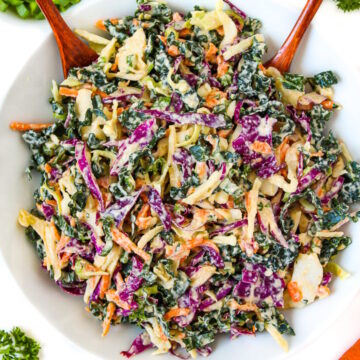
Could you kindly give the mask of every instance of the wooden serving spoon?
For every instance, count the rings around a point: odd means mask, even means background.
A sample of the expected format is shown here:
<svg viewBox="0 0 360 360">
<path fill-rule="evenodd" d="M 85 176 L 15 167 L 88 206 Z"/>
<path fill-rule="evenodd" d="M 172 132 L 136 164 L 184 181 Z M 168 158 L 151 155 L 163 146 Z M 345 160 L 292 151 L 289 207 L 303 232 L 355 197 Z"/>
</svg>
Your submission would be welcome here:
<svg viewBox="0 0 360 360">
<path fill-rule="evenodd" d="M 323 0 L 308 0 L 295 25 L 291 31 L 289 35 L 281 47 L 273 58 L 268 61 L 265 65 L 267 67 L 271 66 L 277 68 L 281 73 L 288 72 L 295 54 L 304 34 L 309 26 L 312 20 L 320 6 Z"/>
<path fill-rule="evenodd" d="M 89 65 L 98 58 L 98 54 L 77 37 L 67 25 L 60 14 L 57 8 L 54 4 L 52 0 L 36 0 L 36 1 L 50 25 L 53 31 L 59 49 L 63 71 L 65 78 L 66 78 L 71 67 L 83 67 Z"/>
</svg>

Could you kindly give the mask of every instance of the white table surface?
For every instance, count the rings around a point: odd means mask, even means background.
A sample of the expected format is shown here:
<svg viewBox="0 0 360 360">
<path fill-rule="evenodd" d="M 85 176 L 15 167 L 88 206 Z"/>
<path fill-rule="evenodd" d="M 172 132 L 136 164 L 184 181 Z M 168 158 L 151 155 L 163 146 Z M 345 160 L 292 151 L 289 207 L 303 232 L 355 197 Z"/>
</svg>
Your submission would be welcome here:
<svg viewBox="0 0 360 360">
<path fill-rule="evenodd" d="M 1 286 L 0 307 L 0 329 L 9 329 L 15 326 L 19 326 L 39 341 L 42 347 L 40 359 L 50 360 L 65 359 L 91 360 L 100 359 L 73 344 L 53 327 L 26 298 L 16 284 L 0 255 L 0 282 Z M 20 69 L 50 30 L 46 22 L 32 21 L 22 21 L 10 15 L 0 13 L 0 42 L 1 46 L 0 69 L 0 104 L 6 92 L 8 87 Z M 360 72 L 360 11 L 345 14 L 336 8 L 333 1 L 325 0 L 314 21 L 319 31 L 326 31 L 327 37 L 333 44 L 341 56 L 347 57 Z M 360 337 L 360 292 L 352 303 L 344 312 L 342 316 L 315 341 L 300 353 L 290 359 L 318 359 L 335 360 Z M 301 8 L 306 0 L 284 0 L 290 6 Z M 81 7 L 86 0 L 82 1 L 77 7 Z M 99 325 L 94 319 L 94 327 Z M 65 16 L 71 13 L 71 9 Z"/>
</svg>

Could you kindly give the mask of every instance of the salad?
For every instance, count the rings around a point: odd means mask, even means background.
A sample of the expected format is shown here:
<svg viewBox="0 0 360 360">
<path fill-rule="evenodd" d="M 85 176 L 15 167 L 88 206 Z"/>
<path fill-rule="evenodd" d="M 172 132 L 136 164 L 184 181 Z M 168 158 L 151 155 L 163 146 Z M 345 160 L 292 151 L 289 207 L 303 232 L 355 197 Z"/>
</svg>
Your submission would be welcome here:
<svg viewBox="0 0 360 360">
<path fill-rule="evenodd" d="M 53 81 L 51 100 L 54 122 L 43 124 L 12 123 L 11 128 L 24 131 L 23 137 L 33 155 L 28 171 L 35 170 L 41 175 L 40 187 L 34 193 L 35 206 L 31 211 L 21 210 L 18 220 L 36 249 L 42 266 L 61 289 L 70 294 L 83 296 L 87 311 L 102 321 L 103 337 L 107 334 L 111 325 L 130 322 L 143 330 L 122 356 L 130 357 L 152 347 L 154 354 L 169 353 L 185 358 L 210 355 L 217 333 L 228 333 L 231 338 L 266 331 L 287 351 L 286 335 L 296 335 L 282 313 L 282 309 L 303 307 L 330 294 L 329 284 L 334 276 L 345 278 L 349 274 L 334 261 L 335 255 L 350 245 L 351 240 L 340 228 L 349 221 L 357 221 L 359 213 L 350 209 L 360 198 L 360 164 L 352 159 L 344 143 L 326 129 L 326 124 L 339 106 L 333 99 L 333 86 L 338 80 L 333 72 L 326 71 L 311 77 L 288 73 L 282 74 L 274 68 L 266 68 L 261 61 L 267 48 L 263 34 L 258 33 L 261 22 L 249 17 L 228 0 L 218 1 L 215 10 L 208 11 L 198 7 L 186 14 L 174 12 L 163 2 L 140 0 L 135 15 L 96 22 L 104 36 L 76 30 L 99 54 L 98 60 L 90 66 L 72 69 L 66 79 L 59 84 Z"/>
</svg>

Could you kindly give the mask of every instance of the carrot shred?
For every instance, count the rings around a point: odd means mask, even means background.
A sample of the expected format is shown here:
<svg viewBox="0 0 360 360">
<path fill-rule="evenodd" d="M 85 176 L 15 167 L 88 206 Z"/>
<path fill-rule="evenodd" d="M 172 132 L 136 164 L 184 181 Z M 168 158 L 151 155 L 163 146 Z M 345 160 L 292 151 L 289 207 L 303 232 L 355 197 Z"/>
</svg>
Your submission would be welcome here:
<svg viewBox="0 0 360 360">
<path fill-rule="evenodd" d="M 253 144 L 251 144 L 250 149 L 255 152 L 266 155 L 270 155 L 272 152 L 271 146 L 268 143 L 255 140 Z"/>
<path fill-rule="evenodd" d="M 107 307 L 106 312 L 106 316 L 102 324 L 103 331 L 102 334 L 103 337 L 106 336 L 109 331 L 111 323 L 111 321 L 114 315 L 116 308 L 115 304 L 111 302 L 110 302 Z"/>
<path fill-rule="evenodd" d="M 220 36 L 224 36 L 224 30 L 223 26 L 221 26 L 216 29 L 216 30 Z"/>
<path fill-rule="evenodd" d="M 212 63 L 216 63 L 216 55 L 218 51 L 218 49 L 212 42 L 211 44 L 210 42 L 209 47 L 205 53 L 205 57 L 206 61 Z"/>
<path fill-rule="evenodd" d="M 324 107 L 322 108 L 329 109 L 327 110 L 333 109 L 334 105 L 334 102 L 332 100 L 326 99 L 328 100 L 325 100 L 320 104 Z"/>
<path fill-rule="evenodd" d="M 189 28 L 185 28 L 179 31 L 179 37 L 183 38 L 187 36 L 192 34 L 192 32 Z"/>
<path fill-rule="evenodd" d="M 167 322 L 168 321 L 174 317 L 182 316 L 186 316 L 190 314 L 190 309 L 188 308 L 177 308 L 169 310 L 166 314 L 165 312 L 164 318 Z"/>
<path fill-rule="evenodd" d="M 218 131 L 218 133 L 219 137 L 226 138 L 227 138 L 232 131 L 232 129 L 227 129 L 229 130 L 222 130 Z"/>
<path fill-rule="evenodd" d="M 301 290 L 298 285 L 297 282 L 292 281 L 288 283 L 287 288 L 290 296 L 293 302 L 298 302 L 302 300 L 302 294 Z"/>
<path fill-rule="evenodd" d="M 180 52 L 177 46 L 175 45 L 171 45 L 168 49 L 168 54 L 173 57 L 175 57 L 179 55 L 180 53 Z"/>
<path fill-rule="evenodd" d="M 77 97 L 78 95 L 78 90 L 70 88 L 62 87 L 60 87 L 59 90 L 59 94 L 62 96 L 73 97 Z"/>
<path fill-rule="evenodd" d="M 15 121 L 10 123 L 10 128 L 15 131 L 19 131 L 23 132 L 31 130 L 36 131 L 40 131 L 49 127 L 53 125 L 53 123 L 42 123 L 38 124 L 34 123 L 27 123 L 17 122 Z"/>
<path fill-rule="evenodd" d="M 101 30 L 106 31 L 107 31 L 106 26 L 105 28 L 104 21 L 102 20 L 98 20 L 95 24 L 96 27 Z"/>
<path fill-rule="evenodd" d="M 50 173 L 52 169 L 50 165 L 47 163 L 44 165 L 44 169 L 47 174 L 49 174 Z"/>
<path fill-rule="evenodd" d="M 145 262 L 149 262 L 151 258 L 151 256 L 141 249 L 134 243 L 129 239 L 129 237 L 114 227 L 111 232 L 114 242 L 121 246 L 125 251 L 129 252 L 133 252 L 142 258 Z"/>
<path fill-rule="evenodd" d="M 226 99 L 226 93 L 223 92 L 216 88 L 215 88 L 207 95 L 205 103 L 206 106 L 211 109 L 218 105 L 222 99 Z"/>
<path fill-rule="evenodd" d="M 130 310 L 131 308 L 131 306 L 126 302 L 120 299 L 120 298 L 119 294 L 117 294 L 115 289 L 109 289 L 106 293 L 106 299 L 116 304 L 117 306 L 122 308 L 126 310 Z"/>
<path fill-rule="evenodd" d="M 279 145 L 278 149 L 280 156 L 279 154 L 280 159 L 280 163 L 283 163 L 285 160 L 286 154 L 288 150 L 290 147 L 289 142 L 289 138 L 287 137 L 286 136 L 280 145 Z"/>
<path fill-rule="evenodd" d="M 258 66 L 260 70 L 264 73 L 266 72 L 266 69 L 262 63 L 258 63 L 260 64 Z"/>
<path fill-rule="evenodd" d="M 108 275 L 103 275 L 100 281 L 99 297 L 100 299 L 104 299 L 106 291 L 109 289 L 110 285 L 110 276 Z"/>
</svg>

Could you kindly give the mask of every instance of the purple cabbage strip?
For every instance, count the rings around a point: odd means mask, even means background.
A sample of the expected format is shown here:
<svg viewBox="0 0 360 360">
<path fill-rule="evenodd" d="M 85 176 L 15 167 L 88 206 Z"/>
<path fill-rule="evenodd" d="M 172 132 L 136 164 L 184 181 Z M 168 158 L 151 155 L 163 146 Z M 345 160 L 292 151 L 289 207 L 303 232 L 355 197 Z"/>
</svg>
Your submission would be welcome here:
<svg viewBox="0 0 360 360">
<path fill-rule="evenodd" d="M 330 272 L 325 272 L 323 276 L 322 282 L 321 285 L 326 286 L 331 282 L 332 278 L 332 273 Z"/>
<path fill-rule="evenodd" d="M 206 345 L 201 348 L 196 349 L 196 350 L 200 355 L 204 357 L 208 357 L 212 352 L 213 351 L 211 347 L 208 345 Z"/>
<path fill-rule="evenodd" d="M 255 334 L 251 331 L 247 329 L 242 328 L 238 326 L 236 325 L 238 324 L 233 324 L 235 325 L 231 325 L 230 330 L 231 337 L 229 338 L 232 340 L 240 336 L 241 335 L 253 335 Z"/>
<path fill-rule="evenodd" d="M 78 141 L 75 146 L 75 157 L 85 182 L 91 193 L 99 202 L 102 212 L 104 209 L 104 203 L 100 189 L 93 174 L 91 169 L 91 165 L 86 156 L 86 145 L 82 141 Z"/>
<path fill-rule="evenodd" d="M 305 189 L 315 180 L 319 180 L 319 175 L 323 176 L 322 171 L 314 167 L 304 176 L 303 176 L 299 181 L 298 187 L 295 193 L 296 194 L 300 193 Z"/>
<path fill-rule="evenodd" d="M 126 196 L 117 200 L 114 204 L 109 207 L 103 212 L 103 216 L 109 216 L 113 217 L 115 221 L 117 226 L 123 221 L 138 199 L 142 191 L 142 190 L 137 191 L 137 192 L 130 196 Z"/>
<path fill-rule="evenodd" d="M 341 189 L 344 183 L 344 177 L 341 176 L 335 180 L 333 184 L 331 189 L 325 195 L 321 200 L 322 205 L 324 205 L 328 204 L 331 199 L 336 196 Z"/>
<path fill-rule="evenodd" d="M 138 305 L 133 299 L 133 293 L 138 290 L 141 286 L 143 279 L 141 276 L 141 272 L 143 268 L 142 262 L 134 255 L 132 258 L 132 267 L 128 277 L 127 276 L 126 282 L 124 288 L 120 291 L 119 296 L 121 300 L 126 302 L 130 305 L 132 309 L 137 309 Z"/>
<path fill-rule="evenodd" d="M 150 207 L 156 212 L 159 218 L 163 224 L 166 231 L 170 231 L 171 227 L 171 218 L 170 214 L 165 207 L 163 203 L 160 195 L 157 190 L 151 187 L 147 187 L 148 191 L 148 198 Z"/>
<path fill-rule="evenodd" d="M 71 238 L 67 244 L 65 246 L 60 252 L 60 254 L 67 252 L 70 252 L 92 263 L 94 261 L 95 255 L 95 248 L 92 242 L 86 243 L 87 244 L 81 243 L 78 239 L 74 238 Z"/>
<path fill-rule="evenodd" d="M 170 107 L 173 106 L 176 113 L 180 113 L 183 107 L 183 102 L 179 94 L 175 92 L 173 92 L 171 97 L 171 101 L 170 105 L 167 109 L 168 111 Z"/>
<path fill-rule="evenodd" d="M 307 133 L 307 141 L 310 142 L 312 137 L 311 127 L 310 126 L 311 118 L 306 115 L 305 112 L 302 112 L 300 116 L 297 114 L 297 110 L 293 107 L 291 106 L 287 106 L 287 109 L 288 111 L 291 115 L 293 120 L 301 126 Z"/>
<path fill-rule="evenodd" d="M 225 297 L 232 292 L 232 290 L 234 285 L 234 281 L 230 279 L 229 279 L 224 282 L 224 284 L 218 290 L 216 294 L 217 301 L 218 300 L 220 300 Z"/>
<path fill-rule="evenodd" d="M 284 307 L 283 294 L 285 286 L 285 281 L 274 272 L 269 275 L 265 266 L 256 264 L 245 263 L 243 271 L 247 272 L 245 276 L 247 282 L 240 280 L 233 290 L 233 295 L 242 298 L 246 298 L 252 294 L 253 294 L 256 304 L 261 304 L 266 298 L 271 297 L 275 307 Z M 253 283 L 257 277 L 256 283 Z"/>
<path fill-rule="evenodd" d="M 298 179 L 302 177 L 303 173 L 304 161 L 304 156 L 302 152 L 300 150 L 299 155 L 299 163 L 297 173 L 297 177 Z"/>
<path fill-rule="evenodd" d="M 102 99 L 102 102 L 105 104 L 110 104 L 114 101 L 125 102 L 129 102 L 133 97 L 137 98 L 141 98 L 143 96 L 144 92 L 144 87 L 141 92 L 141 93 L 126 94 L 114 96 L 109 96 Z"/>
<path fill-rule="evenodd" d="M 199 308 L 199 310 L 202 311 L 208 307 L 215 303 L 215 302 L 212 298 L 208 298 L 204 300 L 200 303 Z"/>
<path fill-rule="evenodd" d="M 247 219 L 243 219 L 241 220 L 240 220 L 230 224 L 228 224 L 210 233 L 210 237 L 212 237 L 220 234 L 224 234 L 237 228 L 247 225 L 248 222 Z"/>
<path fill-rule="evenodd" d="M 174 74 L 176 74 L 179 68 L 180 64 L 184 57 L 185 56 L 181 55 L 177 57 L 176 57 L 174 61 L 173 67 L 174 71 Z"/>
<path fill-rule="evenodd" d="M 196 87 L 198 82 L 200 78 L 200 77 L 192 73 L 188 73 L 186 74 L 182 74 L 182 76 L 191 87 L 194 88 Z"/>
<path fill-rule="evenodd" d="M 54 209 L 51 205 L 47 204 L 45 202 L 41 204 L 42 211 L 47 221 L 51 220 L 52 217 L 55 213 Z"/>
<path fill-rule="evenodd" d="M 218 268 L 224 268 L 225 265 L 223 259 L 222 259 L 220 254 L 213 248 L 211 247 L 205 246 L 203 247 L 209 254 L 210 262 Z"/>
<path fill-rule="evenodd" d="M 152 10 L 152 6 L 148 4 L 140 4 L 138 7 L 139 10 L 143 12 L 147 12 Z"/>
<path fill-rule="evenodd" d="M 162 110 L 148 109 L 149 110 L 136 109 L 137 112 L 153 116 L 160 119 L 165 120 L 165 121 L 182 125 L 189 124 L 195 124 L 204 125 L 213 128 L 220 128 L 226 126 L 226 121 L 224 115 L 220 114 L 207 114 L 193 113 L 175 114 L 177 113 Z"/>
<path fill-rule="evenodd" d="M 220 181 L 224 180 L 224 179 L 226 175 L 226 173 L 227 167 L 225 162 L 223 162 L 220 166 L 218 170 L 221 172 Z"/>
<path fill-rule="evenodd" d="M 256 141 L 265 142 L 272 148 L 272 128 L 276 120 L 267 116 L 266 118 L 261 118 L 257 115 L 249 115 L 241 118 L 236 122 L 242 125 L 242 131 L 238 138 L 232 144 L 236 152 L 240 153 L 242 156 L 245 164 L 249 164 L 253 169 L 257 170 L 257 175 L 263 178 L 267 178 L 278 172 L 282 168 L 277 163 L 274 153 L 268 155 L 264 155 L 251 150 L 251 145 Z M 265 134 L 263 133 L 265 128 Z"/>
<path fill-rule="evenodd" d="M 180 148 L 174 153 L 173 158 L 174 163 L 178 165 L 181 165 L 183 178 L 185 181 L 190 177 L 191 177 L 193 169 L 195 164 L 195 160 L 191 154 L 186 149 L 182 148 Z"/>
<path fill-rule="evenodd" d="M 148 349 L 153 347 L 149 334 L 145 331 L 144 332 L 140 334 L 136 337 L 131 345 L 131 346 L 128 351 L 123 351 L 119 354 L 127 358 L 131 358 L 133 356 L 141 353 Z"/>
<path fill-rule="evenodd" d="M 71 295 L 77 296 L 81 296 L 84 295 L 86 287 L 86 282 L 75 282 L 71 284 L 65 284 L 61 281 L 59 279 L 56 283 L 63 291 Z"/>
<path fill-rule="evenodd" d="M 232 11 L 233 11 L 238 15 L 244 19 L 248 18 L 247 17 L 246 13 L 241 10 L 236 6 L 229 0 L 224 0 L 224 2 L 228 4 Z"/>
<path fill-rule="evenodd" d="M 156 125 L 156 121 L 154 119 L 150 119 L 140 124 L 126 140 L 120 145 L 117 156 L 111 168 L 110 173 L 111 176 L 117 175 L 120 170 L 122 166 L 126 165 L 128 160 L 126 157 L 124 160 L 123 156 L 128 146 L 132 144 L 137 143 L 141 149 L 148 145 L 153 138 Z"/>
<path fill-rule="evenodd" d="M 204 77 L 209 83 L 212 87 L 222 88 L 222 86 L 220 82 L 212 75 L 211 68 L 208 62 L 204 61 L 203 62 L 203 67 L 201 71 L 201 75 L 205 76 Z"/>
<path fill-rule="evenodd" d="M 174 317 L 172 320 L 182 327 L 189 325 L 193 320 L 195 318 L 196 312 L 199 307 L 204 293 L 208 288 L 205 284 L 196 288 L 189 288 L 178 300 L 178 306 L 182 308 L 190 308 L 191 311 L 189 315 L 185 316 Z"/>
</svg>

